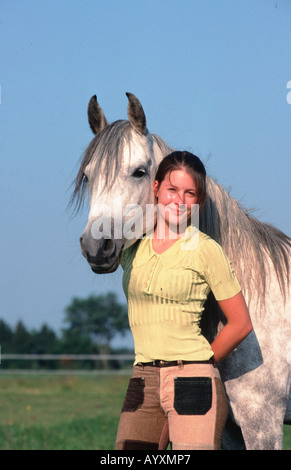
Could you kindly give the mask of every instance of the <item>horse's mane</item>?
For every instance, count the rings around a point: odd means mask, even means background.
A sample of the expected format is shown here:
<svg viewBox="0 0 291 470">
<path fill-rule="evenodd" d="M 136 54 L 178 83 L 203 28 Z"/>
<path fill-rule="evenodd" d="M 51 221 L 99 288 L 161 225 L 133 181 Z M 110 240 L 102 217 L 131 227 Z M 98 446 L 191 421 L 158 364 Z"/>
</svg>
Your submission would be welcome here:
<svg viewBox="0 0 291 470">
<path fill-rule="evenodd" d="M 174 149 L 169 146 L 162 138 L 155 134 L 151 134 L 152 137 L 154 141 L 158 146 L 163 155 L 164 156 L 168 155 L 174 151 Z"/>
<path fill-rule="evenodd" d="M 291 239 L 285 234 L 270 224 L 264 223 L 253 217 L 249 211 L 242 207 L 240 203 L 231 198 L 227 191 L 208 177 L 207 182 L 207 199 L 200 218 L 200 230 L 213 238 L 220 244 L 231 261 L 243 290 L 248 286 L 248 296 L 250 301 L 252 289 L 259 295 L 258 301 L 263 302 L 266 290 L 266 279 L 269 269 L 265 261 L 268 256 L 275 270 L 282 294 L 285 298 L 290 278 L 290 257 Z"/>
</svg>

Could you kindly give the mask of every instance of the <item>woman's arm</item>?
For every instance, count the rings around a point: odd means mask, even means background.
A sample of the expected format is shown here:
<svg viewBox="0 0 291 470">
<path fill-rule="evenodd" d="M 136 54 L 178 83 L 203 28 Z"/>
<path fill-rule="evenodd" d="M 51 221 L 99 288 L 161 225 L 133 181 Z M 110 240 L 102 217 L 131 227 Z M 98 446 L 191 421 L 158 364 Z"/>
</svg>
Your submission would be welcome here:
<svg viewBox="0 0 291 470">
<path fill-rule="evenodd" d="M 214 353 L 214 358 L 215 362 L 219 362 L 235 349 L 238 345 L 253 329 L 249 313 L 243 294 L 241 292 L 233 297 L 222 301 L 218 301 L 219 306 L 227 319 L 227 324 L 222 329 L 211 344 L 211 347 Z"/>
</svg>

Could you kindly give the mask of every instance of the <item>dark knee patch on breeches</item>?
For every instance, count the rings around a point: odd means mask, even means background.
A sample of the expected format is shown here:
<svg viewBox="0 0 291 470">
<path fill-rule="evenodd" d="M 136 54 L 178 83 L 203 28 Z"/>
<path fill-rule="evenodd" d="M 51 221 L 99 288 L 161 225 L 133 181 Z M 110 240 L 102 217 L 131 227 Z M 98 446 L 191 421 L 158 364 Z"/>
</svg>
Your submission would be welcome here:
<svg viewBox="0 0 291 470">
<path fill-rule="evenodd" d="M 127 439 L 129 440 L 124 440 L 123 443 L 122 450 L 158 450 L 158 443 L 149 442 L 136 440 L 131 440 Z"/>
</svg>

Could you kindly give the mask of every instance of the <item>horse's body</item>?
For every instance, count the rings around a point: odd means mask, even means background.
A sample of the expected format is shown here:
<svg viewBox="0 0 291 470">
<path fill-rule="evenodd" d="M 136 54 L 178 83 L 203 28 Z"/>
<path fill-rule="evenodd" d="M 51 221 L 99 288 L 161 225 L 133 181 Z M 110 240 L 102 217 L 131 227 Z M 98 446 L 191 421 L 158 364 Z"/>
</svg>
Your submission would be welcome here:
<svg viewBox="0 0 291 470">
<path fill-rule="evenodd" d="M 200 230 L 208 234 L 220 243 L 233 264 L 248 304 L 254 328 L 253 332 L 242 342 L 238 348 L 219 365 L 229 401 L 229 419 L 223 435 L 223 449 L 282 449 L 283 423 L 290 386 L 290 362 L 287 349 L 291 339 L 290 297 L 289 272 L 291 239 L 275 228 L 258 221 L 233 200 L 225 190 L 208 178 L 208 197 L 201 215 Z M 94 96 L 89 103 L 88 112 L 90 127 L 96 135 L 85 154 L 76 181 L 74 196 L 81 202 L 85 187 L 89 186 L 90 210 L 87 226 L 81 238 L 82 251 L 94 272 L 99 273 L 113 272 L 118 268 L 122 248 L 135 240 L 126 240 L 122 234 L 114 238 L 112 222 L 122 225 L 128 221 L 125 211 L 129 204 L 137 204 L 144 210 L 147 204 L 153 202 L 152 188 L 156 169 L 162 158 L 172 150 L 162 139 L 148 132 L 144 113 L 141 104 L 133 95 L 127 94 L 129 101 L 128 111 L 129 121 L 118 121 L 109 125 Z M 209 341 L 214 337 L 222 317 L 213 299 L 209 299 L 204 315 L 202 330 Z M 94 236 L 94 223 L 99 217 L 102 204 L 111 209 L 109 215 L 103 212 L 103 222 L 108 221 L 107 234 Z"/>
</svg>

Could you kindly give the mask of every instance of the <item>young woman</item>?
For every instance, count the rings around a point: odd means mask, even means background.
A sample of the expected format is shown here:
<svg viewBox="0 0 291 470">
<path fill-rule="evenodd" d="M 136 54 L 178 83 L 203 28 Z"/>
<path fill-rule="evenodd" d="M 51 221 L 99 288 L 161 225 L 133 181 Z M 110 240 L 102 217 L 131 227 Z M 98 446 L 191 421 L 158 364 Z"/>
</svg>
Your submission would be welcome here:
<svg viewBox="0 0 291 470">
<path fill-rule="evenodd" d="M 158 209 L 157 220 L 152 238 L 146 234 L 143 239 L 124 251 L 122 261 L 124 272 L 123 285 L 128 302 L 129 321 L 135 344 L 135 360 L 132 374 L 123 406 L 116 441 L 116 450 L 144 450 L 165 449 L 170 441 L 173 450 L 189 449 L 218 450 L 227 415 L 227 407 L 225 393 L 216 364 L 230 353 L 252 330 L 251 320 L 238 282 L 229 261 L 217 243 L 191 225 L 193 207 L 198 203 L 201 210 L 206 194 L 206 171 L 199 158 L 188 152 L 175 152 L 162 160 L 157 172 L 154 189 Z M 211 344 L 203 337 L 199 326 L 205 302 L 211 289 L 227 320 L 226 324 Z M 193 246 L 193 235 L 196 239 Z"/>
</svg>

